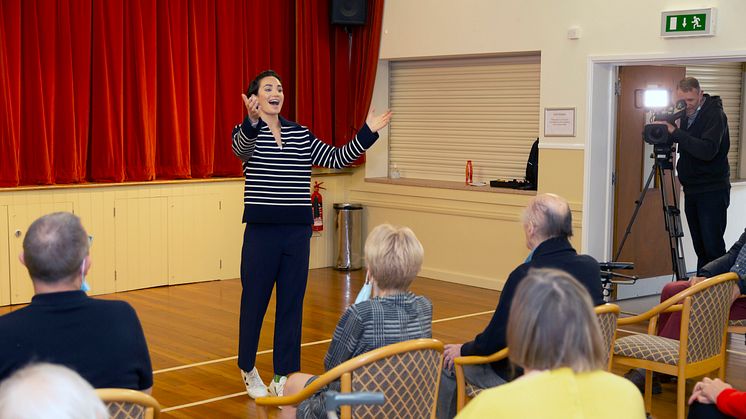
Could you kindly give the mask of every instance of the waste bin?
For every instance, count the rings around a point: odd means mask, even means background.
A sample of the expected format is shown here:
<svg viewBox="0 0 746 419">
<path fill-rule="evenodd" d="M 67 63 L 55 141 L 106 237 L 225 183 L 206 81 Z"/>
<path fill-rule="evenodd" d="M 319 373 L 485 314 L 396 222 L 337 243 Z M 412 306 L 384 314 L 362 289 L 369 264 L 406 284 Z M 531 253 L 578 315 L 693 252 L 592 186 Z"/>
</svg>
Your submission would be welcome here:
<svg viewBox="0 0 746 419">
<path fill-rule="evenodd" d="M 360 204 L 344 203 L 334 203 L 336 221 L 335 238 L 336 259 L 335 268 L 339 270 L 356 270 L 362 268 L 362 214 L 363 206 Z"/>
</svg>

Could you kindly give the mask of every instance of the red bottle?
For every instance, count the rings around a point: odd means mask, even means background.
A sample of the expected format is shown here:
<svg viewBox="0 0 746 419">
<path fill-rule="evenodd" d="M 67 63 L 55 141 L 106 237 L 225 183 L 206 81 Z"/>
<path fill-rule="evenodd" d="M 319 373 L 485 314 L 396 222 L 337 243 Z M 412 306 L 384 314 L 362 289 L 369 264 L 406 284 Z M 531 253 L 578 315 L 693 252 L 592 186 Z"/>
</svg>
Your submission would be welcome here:
<svg viewBox="0 0 746 419">
<path fill-rule="evenodd" d="M 467 160 L 465 174 L 465 182 L 467 186 L 473 182 L 473 169 L 472 162 L 471 160 Z"/>
</svg>

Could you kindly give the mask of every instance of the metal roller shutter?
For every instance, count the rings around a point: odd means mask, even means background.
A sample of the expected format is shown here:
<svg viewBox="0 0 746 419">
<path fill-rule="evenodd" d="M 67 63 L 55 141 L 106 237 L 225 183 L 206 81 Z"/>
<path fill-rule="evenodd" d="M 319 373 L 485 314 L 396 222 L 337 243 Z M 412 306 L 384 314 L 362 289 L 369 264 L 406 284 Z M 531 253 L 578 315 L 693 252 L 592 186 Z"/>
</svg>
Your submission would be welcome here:
<svg viewBox="0 0 746 419">
<path fill-rule="evenodd" d="M 532 144 L 539 134 L 540 57 L 532 56 L 447 59 L 394 62 L 390 63 L 390 108 L 394 113 L 389 132 L 389 168 L 396 166 L 402 177 L 433 180 L 464 181 L 465 162 L 472 159 L 474 170 L 474 181 L 487 181 L 500 178 L 511 179 L 524 177 L 527 158 Z"/>
<path fill-rule="evenodd" d="M 686 75 L 697 78 L 703 91 L 713 96 L 717 95 L 721 96 L 725 112 L 728 118 L 728 122 L 730 138 L 730 148 L 728 156 L 732 180 L 739 179 L 739 170 L 739 150 L 741 134 L 742 101 L 743 79 L 743 63 L 719 63 L 718 64 L 696 65 L 686 65 Z"/>
</svg>

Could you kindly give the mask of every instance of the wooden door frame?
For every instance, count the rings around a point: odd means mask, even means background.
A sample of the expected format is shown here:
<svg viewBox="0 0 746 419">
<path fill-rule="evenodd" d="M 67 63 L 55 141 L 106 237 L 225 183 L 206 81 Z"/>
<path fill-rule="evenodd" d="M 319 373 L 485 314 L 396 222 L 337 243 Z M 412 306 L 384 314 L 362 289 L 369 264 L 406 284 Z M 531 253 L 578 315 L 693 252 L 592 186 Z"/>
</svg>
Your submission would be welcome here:
<svg viewBox="0 0 746 419">
<path fill-rule="evenodd" d="M 613 257 L 614 191 L 612 180 L 615 158 L 617 99 L 615 93 L 615 87 L 619 67 L 638 65 L 682 65 L 703 62 L 746 62 L 746 50 L 738 50 L 703 54 L 650 54 L 607 56 L 589 56 L 587 71 L 587 90 L 586 105 L 588 122 L 585 134 L 583 203 L 582 238 L 582 251 L 593 256 L 599 260 L 608 261 Z"/>
</svg>

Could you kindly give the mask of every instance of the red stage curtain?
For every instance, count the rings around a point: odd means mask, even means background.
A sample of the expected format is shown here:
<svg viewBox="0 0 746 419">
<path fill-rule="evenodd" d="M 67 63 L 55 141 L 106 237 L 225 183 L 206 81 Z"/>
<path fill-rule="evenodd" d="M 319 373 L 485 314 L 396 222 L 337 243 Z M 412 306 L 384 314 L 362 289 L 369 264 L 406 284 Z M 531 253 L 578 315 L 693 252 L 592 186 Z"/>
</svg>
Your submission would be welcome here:
<svg viewBox="0 0 746 419">
<path fill-rule="evenodd" d="M 151 0 L 127 0 L 125 4 L 124 23 L 125 28 L 124 55 L 124 132 L 123 147 L 125 171 L 125 181 L 146 181 L 155 179 L 156 131 L 156 88 L 157 84 L 156 49 L 156 3 Z"/>
<path fill-rule="evenodd" d="M 90 120 L 91 25 L 92 7 L 91 0 L 72 0 L 64 2 L 58 2 L 56 36 L 54 52 L 57 57 L 54 69 L 53 118 L 52 142 L 53 150 L 54 183 L 77 183 L 84 182 L 86 178 L 87 143 Z"/>
<path fill-rule="evenodd" d="M 269 2 L 268 16 L 273 17 L 269 19 L 261 18 L 264 22 L 266 31 L 260 32 L 259 36 L 271 42 L 267 50 L 269 61 L 269 67 L 277 72 L 281 77 L 283 82 L 284 102 L 282 116 L 291 120 L 296 120 L 297 116 L 295 111 L 296 93 L 298 89 L 296 82 L 297 78 L 296 61 L 296 0 L 276 0 Z M 261 48 L 263 44 L 255 42 L 250 44 L 250 48 Z M 248 77 L 253 78 L 257 73 L 266 68 L 260 68 L 255 72 L 249 73 Z M 272 34 L 269 37 L 263 34 Z"/>
<path fill-rule="evenodd" d="M 91 98 L 91 129 L 88 165 L 90 179 L 96 182 L 121 182 L 125 180 L 125 162 L 123 156 L 123 103 L 124 87 L 123 83 L 124 29 L 124 0 L 93 0 L 93 14 Z M 31 136 L 30 132 L 24 132 L 23 137 L 25 141 Z"/>
<path fill-rule="evenodd" d="M 241 162 L 233 155 L 230 145 L 230 135 L 234 125 L 240 122 L 245 114 L 243 103 L 240 96 L 247 86 L 248 70 L 244 65 L 245 58 L 248 54 L 244 37 L 239 35 L 249 31 L 246 25 L 247 19 L 245 10 L 249 8 L 244 0 L 224 0 L 215 2 L 216 14 L 216 68 L 220 70 L 215 72 L 216 90 L 214 137 L 214 159 L 213 176 L 241 176 Z"/>
<path fill-rule="evenodd" d="M 240 161 L 231 154 L 230 131 L 246 115 L 240 95 L 259 71 L 270 68 L 281 74 L 285 95 L 283 116 L 309 126 L 321 139 L 331 142 L 339 138 L 349 139 L 364 119 L 372 90 L 379 42 L 382 0 L 369 3 L 370 28 L 353 28 L 352 59 L 348 63 L 346 33 L 328 23 L 329 0 L 314 2 L 285 0 L 1 0 L 0 13 L 0 185 L 140 181 L 158 178 L 179 178 L 241 175 Z"/>
<path fill-rule="evenodd" d="M 297 22 L 296 43 L 297 48 L 296 57 L 297 86 L 296 105 L 296 118 L 299 123 L 306 126 L 319 138 L 329 144 L 333 144 L 334 136 L 332 123 L 334 112 L 332 99 L 337 80 L 332 75 L 331 41 L 332 27 L 329 20 L 329 0 L 308 1 L 300 0 L 296 2 L 296 18 Z"/>
<path fill-rule="evenodd" d="M 342 145 L 347 143 L 356 133 L 365 121 L 371 104 L 378 63 L 382 25 L 384 0 L 367 0 L 367 22 L 365 26 L 351 27 L 351 37 L 341 28 L 336 28 L 335 77 L 338 81 L 335 93 L 335 145 Z M 366 155 L 362 155 L 353 165 L 364 163 Z M 376 114 L 385 110 L 377 109 Z"/>
<path fill-rule="evenodd" d="M 21 5 L 21 42 L 22 46 L 21 65 L 21 84 L 22 88 L 21 115 L 20 166 L 21 182 L 25 184 L 53 184 L 53 132 L 54 110 L 53 105 L 54 93 L 54 72 L 48 70 L 56 67 L 55 58 L 56 2 L 45 0 L 24 0 Z"/>
<path fill-rule="evenodd" d="M 188 4 L 186 0 L 157 0 L 157 46 L 158 50 L 157 65 L 157 97 L 156 114 L 157 118 L 156 135 L 156 174 L 159 179 L 190 178 L 189 119 L 189 97 Z"/>
<path fill-rule="evenodd" d="M 18 186 L 20 173 L 20 145 L 19 141 L 21 106 L 21 77 L 20 73 L 21 53 L 21 27 L 18 23 L 21 19 L 21 0 L 2 0 L 0 4 L 0 187 Z"/>
<path fill-rule="evenodd" d="M 216 78 L 216 23 L 215 4 L 214 0 L 191 0 L 189 4 L 189 24 L 188 37 L 189 57 L 190 131 L 191 177 L 202 178 L 213 176 L 215 142 Z"/>
</svg>

